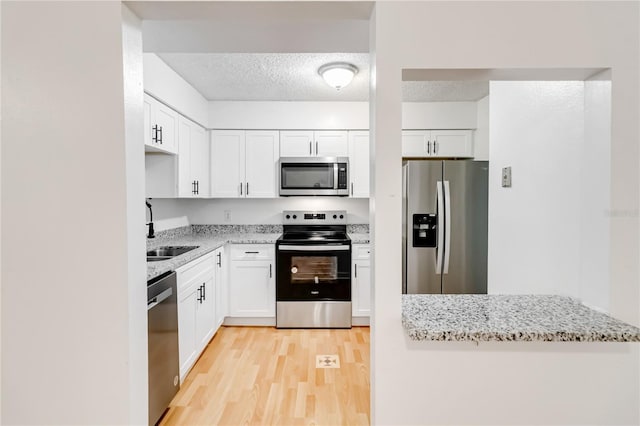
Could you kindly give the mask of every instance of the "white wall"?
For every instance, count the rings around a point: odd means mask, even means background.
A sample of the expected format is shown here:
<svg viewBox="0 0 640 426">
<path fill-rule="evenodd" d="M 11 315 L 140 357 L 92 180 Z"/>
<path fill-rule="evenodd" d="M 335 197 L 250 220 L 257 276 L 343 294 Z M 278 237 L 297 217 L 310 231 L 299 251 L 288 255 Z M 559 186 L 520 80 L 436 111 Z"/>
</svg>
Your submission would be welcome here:
<svg viewBox="0 0 640 426">
<path fill-rule="evenodd" d="M 635 324 L 640 324 L 639 246 L 638 203 L 640 192 L 638 139 L 639 47 L 638 3 L 616 2 L 377 2 L 372 21 L 372 74 L 377 77 L 371 89 L 372 173 L 373 188 L 370 206 L 373 247 L 372 256 L 373 279 L 372 324 L 372 424 L 420 424 L 638 424 L 640 420 L 640 354 L 637 345 L 547 344 L 543 345 L 499 343 L 468 348 L 453 343 L 419 344 L 409 342 L 401 324 L 401 166 L 401 69 L 612 67 L 611 209 L 622 214 L 611 219 L 611 240 L 610 311 L 617 317 Z M 477 354 L 485 348 L 487 356 Z"/>
<path fill-rule="evenodd" d="M 488 161 L 489 159 L 490 148 L 489 129 L 490 112 L 489 105 L 489 95 L 477 101 L 477 127 L 474 133 L 473 137 L 474 159 L 481 161 Z"/>
<path fill-rule="evenodd" d="M 240 101 L 211 101 L 209 105 L 209 127 L 217 129 L 316 129 L 320 130 L 331 129 L 368 129 L 368 102 L 280 102 Z"/>
<path fill-rule="evenodd" d="M 146 289 L 139 284 L 146 280 L 146 267 L 144 229 L 146 207 L 143 203 L 145 192 L 144 150 L 140 142 L 143 138 L 144 121 L 143 116 L 143 66 L 141 21 L 123 4 L 122 9 L 122 25 L 125 125 L 126 189 L 127 215 L 128 295 L 129 358 L 127 365 L 129 372 L 129 424 L 148 424 L 148 399 L 147 312 L 145 308 L 147 299 Z"/>
<path fill-rule="evenodd" d="M 612 211 L 610 207 L 611 141 L 611 81 L 598 81 L 603 76 L 594 76 L 594 78 L 584 83 L 585 137 L 583 147 L 579 158 L 582 166 L 581 175 L 580 237 L 581 241 L 580 297 L 585 303 L 608 311 L 610 300 L 610 231 Z"/>
<path fill-rule="evenodd" d="M 280 102 L 212 101 L 209 105 L 209 124 L 211 128 L 230 129 L 346 129 L 356 130 L 369 128 L 369 102 Z M 476 102 L 405 102 L 403 106 L 403 129 L 476 129 Z"/>
<path fill-rule="evenodd" d="M 144 75 L 144 91 L 145 91 L 180 113 L 204 127 L 208 127 L 208 101 L 194 88 L 188 83 L 155 54 L 151 53 L 143 53 Z"/>
<path fill-rule="evenodd" d="M 580 230 L 582 177 L 580 159 L 584 148 L 584 82 L 497 82 L 490 82 L 490 133 L 491 147 L 489 165 L 488 293 L 493 294 L 558 294 L 580 297 Z M 501 187 L 502 167 L 512 166 L 512 188 Z"/>
<path fill-rule="evenodd" d="M 2 9 L 2 236 L 2 381 L 2 424 L 129 424 L 146 420 L 146 405 L 130 393 L 146 386 L 135 381 L 132 369 L 139 366 L 143 341 L 134 344 L 130 303 L 139 303 L 145 279 L 143 262 L 132 266 L 128 261 L 139 258 L 128 251 L 143 246 L 130 238 L 130 232 L 143 233 L 143 225 L 129 228 L 129 220 L 136 212 L 127 202 L 143 193 L 143 182 L 132 182 L 126 172 L 133 166 L 128 157 L 132 133 L 124 121 L 122 10 L 119 2 L 3 2 Z M 140 139 L 136 158 L 142 159 Z M 135 174 L 140 175 L 143 166 L 140 161 Z"/>
<path fill-rule="evenodd" d="M 476 108 L 477 110 L 476 102 L 404 102 L 402 105 L 402 128 L 407 130 L 436 129 L 475 129 L 477 125 Z"/>
<path fill-rule="evenodd" d="M 167 229 L 169 226 L 184 225 L 184 222 L 176 219 L 186 215 L 190 224 L 282 224 L 282 210 L 307 210 L 311 209 L 324 210 L 347 210 L 348 214 L 347 218 L 349 224 L 361 224 L 369 222 L 368 199 L 363 199 L 340 197 L 283 197 L 272 199 L 152 199 L 154 220 L 161 221 L 159 230 Z M 232 219 L 228 221 L 224 218 L 224 211 L 229 211 Z M 165 222 L 169 219 L 174 219 L 170 222 Z"/>
</svg>

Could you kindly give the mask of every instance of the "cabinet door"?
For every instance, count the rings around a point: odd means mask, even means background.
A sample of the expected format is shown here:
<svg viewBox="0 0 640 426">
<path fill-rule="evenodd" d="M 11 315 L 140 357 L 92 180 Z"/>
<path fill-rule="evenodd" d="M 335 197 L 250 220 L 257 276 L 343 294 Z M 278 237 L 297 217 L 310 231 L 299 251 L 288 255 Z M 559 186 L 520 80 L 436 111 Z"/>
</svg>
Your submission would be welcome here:
<svg viewBox="0 0 640 426">
<path fill-rule="evenodd" d="M 214 258 L 215 266 L 214 273 L 215 299 L 216 307 L 215 305 L 216 321 L 216 330 L 221 326 L 225 318 L 228 314 L 228 297 L 226 277 L 224 265 L 225 265 L 224 250 L 223 248 L 219 248 L 214 253 Z"/>
<path fill-rule="evenodd" d="M 420 130 L 410 130 L 402 132 L 402 157 L 425 157 L 431 154 L 431 148 L 429 144 L 429 132 Z M 429 153 L 427 149 L 427 148 L 429 148 Z"/>
<path fill-rule="evenodd" d="M 235 317 L 275 317 L 275 290 L 274 269 L 271 261 L 264 261 L 232 260 L 230 263 L 229 290 L 230 316 Z"/>
<path fill-rule="evenodd" d="M 275 131 L 246 131 L 245 136 L 245 196 L 251 198 L 270 198 L 277 197 L 277 175 L 279 132 Z"/>
<path fill-rule="evenodd" d="M 354 262 L 354 278 L 352 284 L 352 299 L 353 297 L 352 312 L 352 316 L 370 316 L 371 288 L 370 261 L 366 260 L 358 260 Z"/>
<path fill-rule="evenodd" d="M 316 131 L 314 133 L 315 141 L 314 152 L 316 156 L 325 157 L 348 157 L 348 135 L 347 131 Z"/>
<path fill-rule="evenodd" d="M 351 182 L 350 193 L 350 197 L 369 197 L 369 131 L 349 131 L 349 173 Z"/>
<path fill-rule="evenodd" d="M 468 158 L 473 157 L 472 134 L 471 130 L 432 130 L 431 133 L 430 138 L 433 149 L 433 155 L 437 157 L 459 157 Z"/>
<path fill-rule="evenodd" d="M 210 159 L 210 154 L 209 143 L 207 138 L 205 129 L 194 123 L 191 123 L 191 136 L 190 140 L 191 144 L 190 157 L 191 180 L 196 181 L 196 197 L 210 197 L 210 169 L 209 165 Z"/>
<path fill-rule="evenodd" d="M 279 157 L 307 157 L 315 155 L 314 138 L 313 131 L 280 131 L 280 150 Z"/>
<path fill-rule="evenodd" d="M 156 110 L 151 113 L 152 120 L 153 122 L 155 116 L 155 123 L 158 127 L 156 145 L 164 150 L 175 153 L 177 149 L 176 143 L 177 139 L 178 121 L 178 113 L 160 102 L 155 102 L 152 106 Z"/>
<path fill-rule="evenodd" d="M 196 316 L 196 343 L 199 355 L 213 336 L 216 322 L 215 311 L 215 291 L 213 283 L 213 276 L 209 276 L 207 280 L 202 283 L 196 290 L 198 304 L 196 306 L 197 311 Z"/>
<path fill-rule="evenodd" d="M 144 116 L 144 144 L 147 146 L 154 146 L 153 134 L 153 130 L 152 128 L 154 124 L 152 124 L 151 113 L 153 99 L 145 93 L 144 96 L 143 104 Z"/>
<path fill-rule="evenodd" d="M 191 367 L 195 362 L 199 354 L 196 341 L 196 316 L 197 312 L 196 287 L 192 287 L 184 293 L 178 293 L 178 319 L 179 351 L 180 377 L 182 382 Z"/>
<path fill-rule="evenodd" d="M 189 122 L 189 121 L 181 117 L 179 121 L 178 136 L 178 189 L 179 197 L 195 197 L 195 185 L 191 173 L 191 147 L 192 127 Z"/>
<path fill-rule="evenodd" d="M 219 198 L 238 198 L 244 196 L 244 161 L 245 131 L 211 131 L 211 196 Z"/>
</svg>

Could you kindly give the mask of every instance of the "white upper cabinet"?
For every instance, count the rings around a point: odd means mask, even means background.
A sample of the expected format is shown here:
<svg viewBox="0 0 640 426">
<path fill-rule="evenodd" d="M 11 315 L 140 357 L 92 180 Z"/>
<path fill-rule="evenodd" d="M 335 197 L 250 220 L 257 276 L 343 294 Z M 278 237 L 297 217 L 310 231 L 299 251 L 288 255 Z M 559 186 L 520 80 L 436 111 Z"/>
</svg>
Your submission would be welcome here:
<svg viewBox="0 0 640 426">
<path fill-rule="evenodd" d="M 178 191 L 179 197 L 197 198 L 198 197 L 208 197 L 210 193 L 209 158 L 209 145 L 205 129 L 193 122 L 181 116 L 180 115 L 179 120 L 178 143 L 179 147 L 178 166 Z"/>
<path fill-rule="evenodd" d="M 369 131 L 349 131 L 349 165 L 350 187 L 350 196 L 365 198 L 369 197 L 369 190 L 370 186 L 369 181 Z"/>
<path fill-rule="evenodd" d="M 277 175 L 278 155 L 279 131 L 246 131 L 245 138 L 245 196 L 249 198 L 268 198 L 277 197 Z"/>
<path fill-rule="evenodd" d="M 277 197 L 277 178 L 278 144 L 279 136 L 277 131 L 228 131 L 218 130 L 211 133 L 211 196 L 219 198 L 266 198 Z"/>
<path fill-rule="evenodd" d="M 152 152 L 162 152 L 174 154 L 177 152 L 177 142 L 176 144 L 178 125 L 178 113 L 145 93 L 144 96 L 144 136 L 145 150 Z"/>
<path fill-rule="evenodd" d="M 280 157 L 301 157 L 314 156 L 314 131 L 280 131 Z"/>
<path fill-rule="evenodd" d="M 280 157 L 344 157 L 348 156 L 348 131 L 280 131 Z"/>
<path fill-rule="evenodd" d="M 402 153 L 403 157 L 417 157 L 421 158 L 425 157 L 440 158 L 473 158 L 472 130 L 406 130 L 402 132 Z"/>
<path fill-rule="evenodd" d="M 315 155 L 321 157 L 347 157 L 349 152 L 348 149 L 348 131 L 314 131 L 315 143 Z"/>
<path fill-rule="evenodd" d="M 230 130 L 228 131 L 222 130 L 215 130 L 211 132 L 211 196 L 221 198 L 237 198 L 243 196 L 244 165 L 245 131 Z"/>
</svg>

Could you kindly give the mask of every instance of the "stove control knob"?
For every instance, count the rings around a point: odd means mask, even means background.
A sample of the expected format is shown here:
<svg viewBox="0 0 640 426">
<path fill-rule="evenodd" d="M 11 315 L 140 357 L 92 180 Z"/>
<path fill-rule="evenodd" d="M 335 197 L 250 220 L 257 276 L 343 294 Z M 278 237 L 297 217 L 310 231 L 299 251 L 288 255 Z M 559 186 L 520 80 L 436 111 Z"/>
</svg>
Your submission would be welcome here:
<svg viewBox="0 0 640 426">
<path fill-rule="evenodd" d="M 339 219 L 343 219 L 344 217 L 345 216 L 341 214 L 339 217 L 341 218 Z"/>
<path fill-rule="evenodd" d="M 294 214 L 293 217 L 293 219 L 297 219 L 297 215 Z"/>
<path fill-rule="evenodd" d="M 291 217 L 288 213 L 286 216 L 286 219 L 290 219 Z"/>
<path fill-rule="evenodd" d="M 334 214 L 333 217 L 333 219 L 337 219 L 337 215 Z"/>
</svg>

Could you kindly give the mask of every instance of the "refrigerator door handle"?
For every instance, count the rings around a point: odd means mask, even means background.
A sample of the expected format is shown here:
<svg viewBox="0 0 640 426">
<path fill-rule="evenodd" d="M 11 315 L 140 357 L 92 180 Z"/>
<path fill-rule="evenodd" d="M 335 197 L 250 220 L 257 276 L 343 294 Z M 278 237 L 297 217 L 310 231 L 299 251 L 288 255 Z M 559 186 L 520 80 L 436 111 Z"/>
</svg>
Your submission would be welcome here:
<svg viewBox="0 0 640 426">
<path fill-rule="evenodd" d="M 444 245 L 445 209 L 443 189 L 443 185 L 442 181 L 437 181 L 436 201 L 437 223 L 437 232 L 438 230 L 436 253 L 436 274 L 439 275 L 442 273 L 442 268 L 445 245 Z"/>
<path fill-rule="evenodd" d="M 445 214 L 445 229 L 444 236 L 445 234 L 444 253 L 444 263 L 443 274 L 448 274 L 450 253 L 451 249 L 450 247 L 451 239 L 451 208 L 450 185 L 450 181 L 444 181 L 444 196 L 445 202 L 444 206 Z"/>
</svg>

